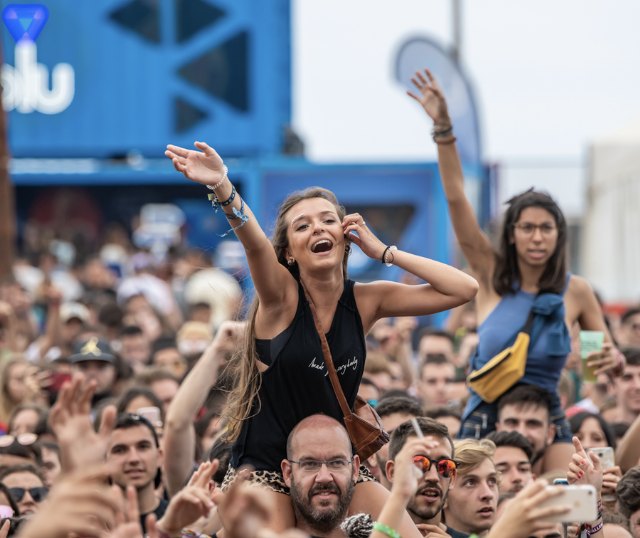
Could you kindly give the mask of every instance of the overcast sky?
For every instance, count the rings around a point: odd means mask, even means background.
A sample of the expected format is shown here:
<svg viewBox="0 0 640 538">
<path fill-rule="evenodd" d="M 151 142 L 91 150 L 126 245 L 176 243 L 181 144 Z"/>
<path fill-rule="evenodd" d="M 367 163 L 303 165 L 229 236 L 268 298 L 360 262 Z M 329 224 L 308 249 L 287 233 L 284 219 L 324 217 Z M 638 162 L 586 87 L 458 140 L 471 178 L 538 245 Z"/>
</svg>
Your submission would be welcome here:
<svg viewBox="0 0 640 538">
<path fill-rule="evenodd" d="M 474 86 L 480 110 L 486 160 L 511 163 L 544 162 L 563 165 L 582 162 L 590 142 L 640 120 L 640 32 L 637 27 L 640 16 L 640 3 L 636 0 L 547 0 L 525 1 L 503 0 L 463 0 L 463 64 Z M 310 158 L 320 161 L 421 161 L 434 155 L 427 121 L 392 78 L 397 49 L 407 38 L 421 35 L 439 41 L 444 47 L 452 43 L 451 6 L 450 0 L 293 0 L 293 30 L 294 124 L 307 143 Z"/>
</svg>

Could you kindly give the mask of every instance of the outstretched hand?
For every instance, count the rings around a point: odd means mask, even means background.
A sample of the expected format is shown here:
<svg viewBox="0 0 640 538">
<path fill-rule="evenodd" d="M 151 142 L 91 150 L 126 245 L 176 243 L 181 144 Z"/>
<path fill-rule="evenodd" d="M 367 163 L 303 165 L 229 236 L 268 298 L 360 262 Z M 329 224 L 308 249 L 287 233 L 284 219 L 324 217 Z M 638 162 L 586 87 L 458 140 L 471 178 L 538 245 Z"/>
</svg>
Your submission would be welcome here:
<svg viewBox="0 0 640 538">
<path fill-rule="evenodd" d="M 94 430 L 91 418 L 91 401 L 96 389 L 95 381 L 87 382 L 83 374 L 75 374 L 71 381 L 64 384 L 52 409 L 49 416 L 49 424 L 56 437 L 61 449 L 61 462 L 65 472 L 83 468 L 88 465 L 103 462 L 105 458 L 108 439 L 114 427 L 116 415 L 116 410 L 114 406 L 106 406 L 102 413 L 100 426 L 98 433 Z"/>
<path fill-rule="evenodd" d="M 175 169 L 189 179 L 198 183 L 205 185 L 213 186 L 220 182 L 226 173 L 226 170 L 222 159 L 216 151 L 204 142 L 195 141 L 194 146 L 201 151 L 191 150 L 173 145 L 167 145 L 167 149 L 164 154 L 172 160 Z"/>
<path fill-rule="evenodd" d="M 418 91 L 418 93 L 407 91 L 408 95 L 418 102 L 433 121 L 435 126 L 450 126 L 451 122 L 449 116 L 447 105 L 443 92 L 438 82 L 432 74 L 430 70 L 425 68 L 424 73 L 417 71 L 412 79 L 414 85 Z"/>
</svg>

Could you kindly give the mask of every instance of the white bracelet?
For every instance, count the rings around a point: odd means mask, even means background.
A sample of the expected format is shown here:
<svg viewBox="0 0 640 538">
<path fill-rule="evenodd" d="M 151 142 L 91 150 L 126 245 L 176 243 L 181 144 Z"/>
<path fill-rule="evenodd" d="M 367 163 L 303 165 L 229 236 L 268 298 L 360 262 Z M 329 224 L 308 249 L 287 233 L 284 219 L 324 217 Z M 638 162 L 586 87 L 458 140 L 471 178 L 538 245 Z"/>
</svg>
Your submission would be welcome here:
<svg viewBox="0 0 640 538">
<path fill-rule="evenodd" d="M 220 187 L 225 180 L 228 179 L 228 167 L 225 165 L 223 165 L 224 172 L 222 177 L 217 183 L 212 186 L 210 185 L 206 185 L 206 186 L 209 190 L 213 191 L 217 188 Z"/>
</svg>

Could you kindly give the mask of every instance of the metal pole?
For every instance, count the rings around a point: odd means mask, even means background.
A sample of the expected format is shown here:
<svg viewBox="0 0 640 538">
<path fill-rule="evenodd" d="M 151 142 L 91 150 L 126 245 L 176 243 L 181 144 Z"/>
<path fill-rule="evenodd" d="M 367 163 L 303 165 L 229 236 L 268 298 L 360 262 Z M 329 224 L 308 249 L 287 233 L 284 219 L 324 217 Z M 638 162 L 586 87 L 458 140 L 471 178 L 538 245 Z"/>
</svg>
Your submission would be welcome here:
<svg viewBox="0 0 640 538">
<path fill-rule="evenodd" d="M 456 64 L 460 64 L 461 57 L 462 37 L 462 0 L 452 0 L 452 41 L 451 54 L 452 58 Z"/>
</svg>

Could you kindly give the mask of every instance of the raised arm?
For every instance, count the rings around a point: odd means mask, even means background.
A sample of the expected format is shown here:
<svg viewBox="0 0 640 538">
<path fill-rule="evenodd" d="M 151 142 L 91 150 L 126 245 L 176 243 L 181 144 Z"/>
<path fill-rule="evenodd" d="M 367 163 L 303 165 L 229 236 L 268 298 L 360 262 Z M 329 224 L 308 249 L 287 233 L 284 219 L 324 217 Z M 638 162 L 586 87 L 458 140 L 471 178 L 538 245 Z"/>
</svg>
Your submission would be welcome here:
<svg viewBox="0 0 640 538">
<path fill-rule="evenodd" d="M 174 167 L 189 179 L 206 186 L 219 202 L 218 204 L 245 250 L 251 275 L 262 306 L 268 308 L 280 305 L 287 294 L 295 288 L 295 282 L 289 273 L 278 261 L 273 247 L 247 204 L 236 191 L 234 186 L 228 179 L 226 166 L 218 153 L 204 142 L 195 142 L 196 150 L 190 150 L 169 144 L 164 154 L 172 160 Z"/>
<path fill-rule="evenodd" d="M 220 366 L 228 354 L 238 347 L 244 328 L 244 323 L 227 321 L 221 325 L 213 341 L 204 352 L 196 364 L 184 380 L 171 403 L 167 412 L 163 443 L 165 458 L 164 468 L 166 485 L 172 496 L 183 487 L 192 470 L 196 439 L 194 421 L 198 411 L 204 403 L 211 388 L 217 380 Z"/>
<path fill-rule="evenodd" d="M 418 71 L 412 80 L 418 93 L 408 92 L 408 95 L 418 102 L 434 123 L 433 138 L 437 145 L 439 169 L 455 233 L 461 248 L 470 266 L 482 284 L 491 282 L 494 266 L 494 256 L 492 247 L 488 238 L 482 231 L 478 223 L 472 207 L 464 192 L 464 177 L 461 164 L 455 143 L 455 139 L 445 97 L 438 83 L 429 70 L 425 68 L 424 73 Z"/>
<path fill-rule="evenodd" d="M 478 283 L 473 277 L 451 266 L 420 256 L 386 246 L 372 233 L 358 213 L 345 216 L 343 224 L 345 233 L 368 257 L 397 266 L 427 282 L 425 285 L 410 285 L 386 281 L 378 281 L 366 284 L 359 284 L 356 288 L 356 296 L 364 328 L 367 332 L 375 321 L 384 317 L 426 315 L 446 310 L 467 302 L 474 298 L 478 290 Z"/>
</svg>

